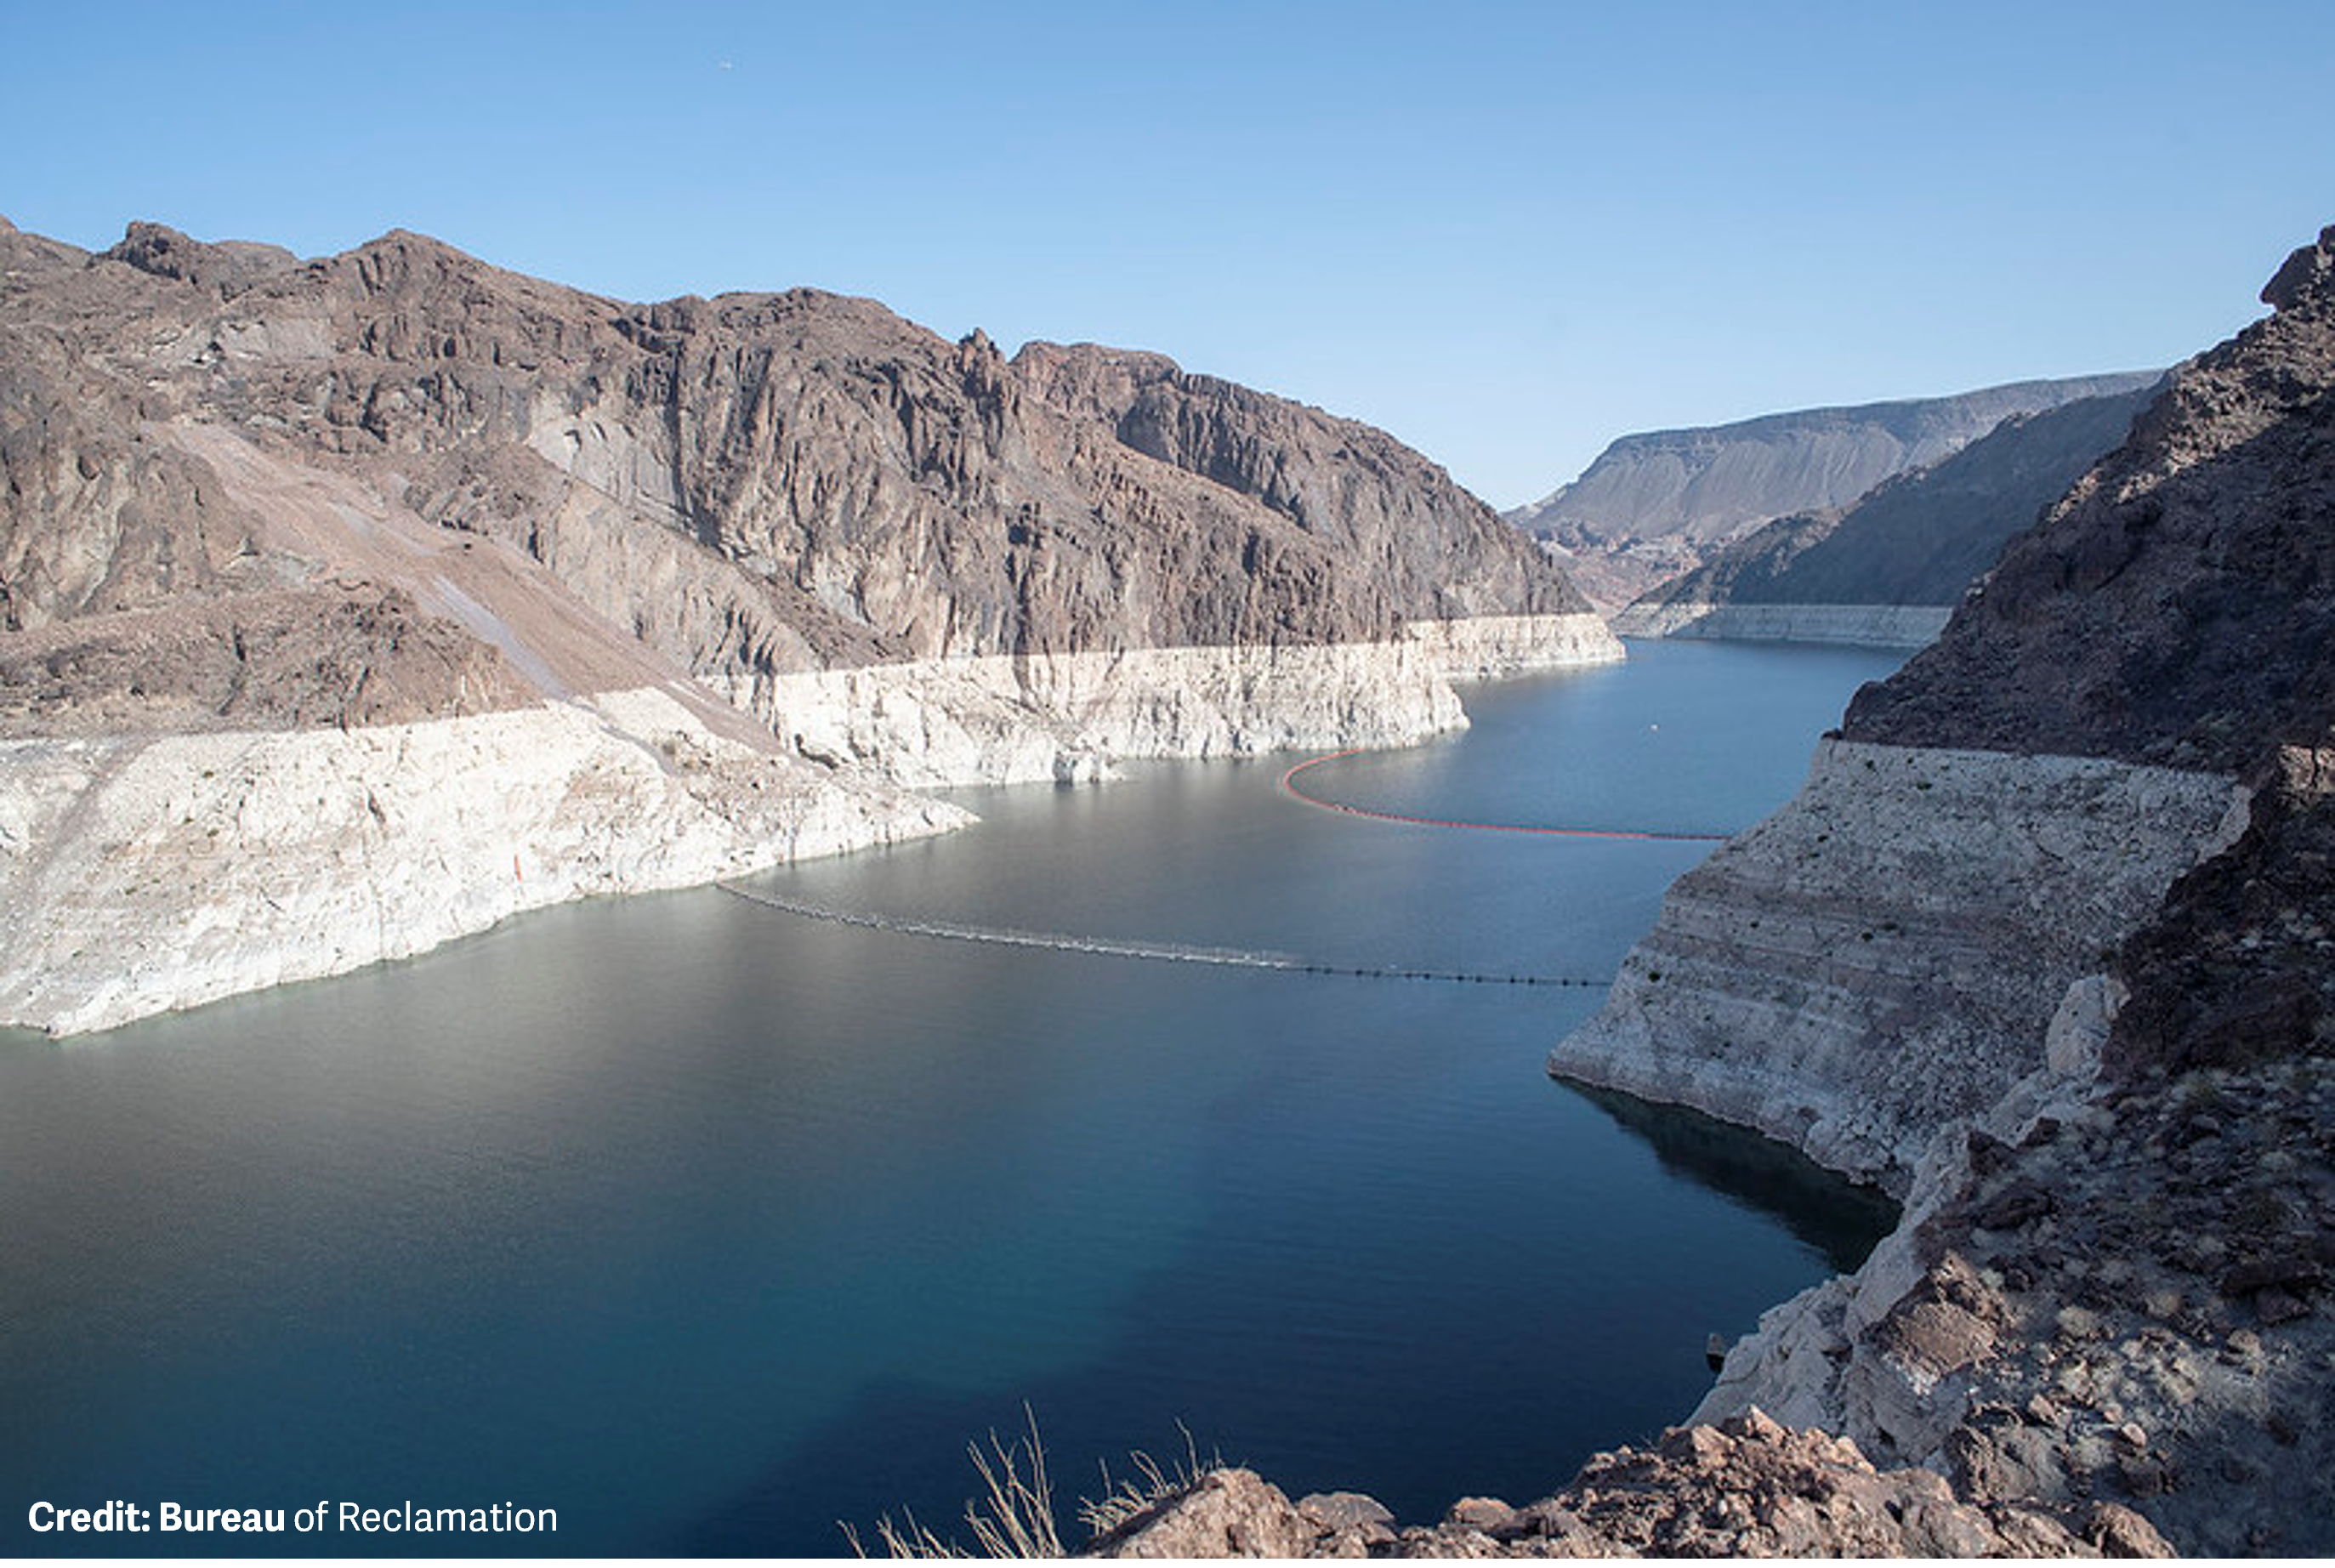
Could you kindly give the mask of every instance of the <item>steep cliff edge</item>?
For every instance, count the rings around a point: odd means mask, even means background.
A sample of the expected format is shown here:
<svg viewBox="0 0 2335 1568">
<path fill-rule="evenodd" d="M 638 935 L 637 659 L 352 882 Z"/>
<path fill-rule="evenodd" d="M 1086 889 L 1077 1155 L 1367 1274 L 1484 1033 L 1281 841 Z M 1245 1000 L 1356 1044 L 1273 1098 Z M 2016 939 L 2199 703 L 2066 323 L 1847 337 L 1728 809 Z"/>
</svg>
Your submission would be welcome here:
<svg viewBox="0 0 2335 1568">
<path fill-rule="evenodd" d="M 2335 1428 L 2322 1394 L 2335 1351 L 2326 1290 L 2335 1262 L 2335 857 L 2328 801 L 2335 702 L 2335 227 L 2290 259 L 2263 294 L 2276 313 L 2179 371 L 2129 437 L 2016 541 L 1933 647 L 1858 697 L 1798 799 L 1681 882 L 1602 1014 L 1556 1049 L 1552 1069 L 1730 1114 L 1907 1193 L 1905 1222 L 1862 1269 L 1775 1310 L 1733 1353 L 1700 1419 L 1759 1408 L 1848 1436 L 1878 1462 L 1938 1468 L 1966 1498 L 2129 1502 L 2185 1551 L 2322 1553 L 2335 1548 Z M 1972 793 L 1936 773 L 1950 767 L 1996 779 Z"/>
<path fill-rule="evenodd" d="M 412 951 L 553 897 L 677 885 L 964 820 L 902 787 L 1104 776 L 1117 757 L 1235 755 L 1284 745 L 1402 743 L 1465 722 L 1449 682 L 1490 671 L 1618 658 L 1621 649 L 1559 572 L 1429 462 L 1378 431 L 1130 353 L 1036 344 L 1010 363 L 978 333 L 952 344 L 869 302 L 803 290 L 631 305 L 506 272 L 404 231 L 315 261 L 139 224 L 102 256 L 0 227 L 0 1021 L 68 1030 Z M 194 789 L 170 768 L 237 785 Z"/>
</svg>

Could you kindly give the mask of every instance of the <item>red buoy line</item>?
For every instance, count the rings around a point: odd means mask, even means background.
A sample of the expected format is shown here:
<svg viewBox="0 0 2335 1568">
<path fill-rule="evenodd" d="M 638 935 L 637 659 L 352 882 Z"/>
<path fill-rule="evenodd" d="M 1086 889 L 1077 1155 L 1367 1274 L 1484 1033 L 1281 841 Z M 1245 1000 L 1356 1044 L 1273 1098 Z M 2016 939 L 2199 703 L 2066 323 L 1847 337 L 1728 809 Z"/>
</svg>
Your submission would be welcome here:
<svg viewBox="0 0 2335 1568">
<path fill-rule="evenodd" d="M 790 915 L 818 921 L 924 938 L 985 944 L 1131 959 L 1381 980 L 1589 988 L 1605 988 L 1611 981 L 1586 977 L 1511 974 L 1332 965 L 1286 953 L 1022 930 L 876 913 L 852 912 L 718 880 L 714 886 L 724 893 Z M 1280 778 L 1280 788 L 1301 803 L 1349 816 L 1421 827 L 1573 837 L 1666 842 L 1722 843 L 1729 835 L 1491 823 L 1435 818 L 1357 807 L 1309 794 L 1295 783 L 1299 775 L 1313 768 L 1359 754 L 1365 748 L 1351 748 L 1312 758 L 1290 767 Z"/>
<path fill-rule="evenodd" d="M 1726 834 L 1618 829 L 1509 824 L 1440 818 L 1359 807 L 1309 794 L 1294 782 L 1299 775 L 1313 768 L 1362 753 L 1367 748 L 1350 748 L 1309 759 L 1287 769 L 1280 779 L 1280 787 L 1293 798 L 1313 807 L 1353 817 L 1429 828 L 1571 837 L 1644 841 L 1720 843 L 1731 836 Z"/>
</svg>

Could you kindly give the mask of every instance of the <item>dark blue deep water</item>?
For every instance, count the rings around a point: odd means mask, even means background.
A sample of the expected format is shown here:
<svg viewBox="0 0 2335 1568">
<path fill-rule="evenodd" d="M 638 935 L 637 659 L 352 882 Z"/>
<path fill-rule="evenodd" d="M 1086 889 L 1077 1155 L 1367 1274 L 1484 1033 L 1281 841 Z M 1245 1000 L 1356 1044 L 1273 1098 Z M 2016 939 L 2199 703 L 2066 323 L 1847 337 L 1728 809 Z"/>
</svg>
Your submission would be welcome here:
<svg viewBox="0 0 2335 1568">
<path fill-rule="evenodd" d="M 1462 1494 L 1539 1495 L 1588 1455 L 1681 1418 L 1705 1389 L 1704 1335 L 1747 1331 L 1762 1309 L 1862 1255 L 1886 1212 L 1767 1144 L 1689 1116 L 1574 1091 L 1543 1075 L 1546 1047 L 1596 1004 L 1597 991 L 1357 980 L 972 945 L 809 922 L 707 890 L 550 910 L 406 963 L 237 1000 L 64 1045 L 0 1032 L 0 1550 L 828 1553 L 887 1510 L 946 1525 L 972 1488 L 965 1442 L 1036 1413 L 1065 1509 L 1132 1448 L 1179 1457 L 1185 1437 L 1302 1491 L 1350 1486 L 1423 1520 Z M 1603 977 L 1655 918 L 1663 887 L 1708 847 L 1400 827 L 1310 808 L 1278 791 L 1284 760 L 1147 768 L 1110 788 L 968 792 L 984 823 L 951 838 L 808 866 L 762 880 L 786 895 L 863 911 L 1294 953 L 1338 964 Z M 1623 666 L 1478 688 L 1465 735 L 1313 769 L 1309 790 L 1387 810 L 1524 824 L 1698 830 L 1744 827 L 1792 792 L 1816 736 L 1892 654 L 1654 643 Z M 34 1536 L 26 1507 L 106 1501 L 292 1509 L 319 1501 L 557 1509 L 556 1536 Z"/>
</svg>

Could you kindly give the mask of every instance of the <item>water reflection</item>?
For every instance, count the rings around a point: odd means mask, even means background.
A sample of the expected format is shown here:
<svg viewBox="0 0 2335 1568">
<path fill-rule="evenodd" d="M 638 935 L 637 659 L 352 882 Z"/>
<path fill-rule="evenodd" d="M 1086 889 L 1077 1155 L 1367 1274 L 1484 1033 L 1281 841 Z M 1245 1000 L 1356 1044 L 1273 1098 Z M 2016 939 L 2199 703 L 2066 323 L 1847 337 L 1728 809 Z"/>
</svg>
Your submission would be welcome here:
<svg viewBox="0 0 2335 1568">
<path fill-rule="evenodd" d="M 1900 1207 L 1877 1187 L 1849 1183 L 1786 1145 L 1683 1107 L 1653 1104 L 1615 1089 L 1564 1080 L 1564 1087 L 1605 1113 L 1615 1125 L 1642 1139 L 1665 1167 L 1780 1222 L 1797 1238 L 1819 1251 L 1835 1272 L 1854 1271 L 1897 1223 Z"/>
</svg>

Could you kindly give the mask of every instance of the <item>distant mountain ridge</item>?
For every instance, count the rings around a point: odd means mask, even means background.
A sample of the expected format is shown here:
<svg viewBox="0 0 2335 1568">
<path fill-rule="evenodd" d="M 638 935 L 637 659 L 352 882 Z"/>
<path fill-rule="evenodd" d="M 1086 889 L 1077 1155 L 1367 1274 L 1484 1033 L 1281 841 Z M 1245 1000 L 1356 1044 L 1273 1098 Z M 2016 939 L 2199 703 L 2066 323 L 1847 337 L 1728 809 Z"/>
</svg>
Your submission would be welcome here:
<svg viewBox="0 0 2335 1568">
<path fill-rule="evenodd" d="M 2118 445 L 2163 383 L 2160 380 L 2135 392 L 2072 401 L 2038 414 L 2014 415 L 1941 462 L 1887 479 L 1845 510 L 1805 512 L 1777 519 L 1727 546 L 1701 566 L 1646 593 L 1613 619 L 1625 634 L 1729 636 L 1818 633 L 1826 612 L 1846 608 L 1923 608 L 1935 614 L 1898 619 L 1925 642 L 2013 536 L 2025 528 L 2100 458 Z M 1886 626 L 1889 617 L 1846 616 L 1843 624 Z M 1763 613 L 1785 607 L 1808 613 L 1797 617 Z"/>
<path fill-rule="evenodd" d="M 1702 563 L 1715 548 L 1776 518 L 1848 506 L 1884 480 L 1911 469 L 1937 463 L 2014 415 L 2037 413 L 2076 400 L 2131 392 L 2156 382 L 2162 372 L 2146 371 L 2008 383 L 1949 396 L 1780 412 L 1722 425 L 1635 433 L 1616 439 L 1580 477 L 1536 502 L 1504 514 L 1510 523 L 1548 542 L 1594 602 L 1612 608 Z"/>
</svg>

